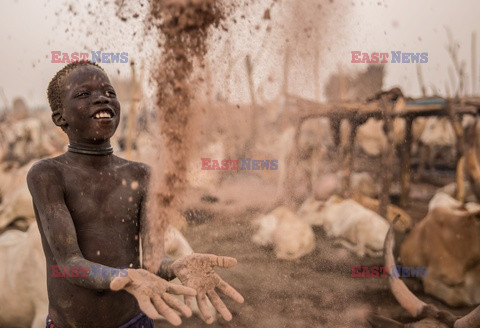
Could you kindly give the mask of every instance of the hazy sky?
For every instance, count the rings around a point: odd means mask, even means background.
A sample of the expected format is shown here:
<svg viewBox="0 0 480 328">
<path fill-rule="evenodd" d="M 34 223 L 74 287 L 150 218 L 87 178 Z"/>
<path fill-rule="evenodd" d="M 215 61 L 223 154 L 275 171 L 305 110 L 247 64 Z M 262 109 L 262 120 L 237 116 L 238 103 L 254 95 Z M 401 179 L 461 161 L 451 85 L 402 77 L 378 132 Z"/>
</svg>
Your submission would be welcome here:
<svg viewBox="0 0 480 328">
<path fill-rule="evenodd" d="M 276 93 L 283 73 L 283 51 L 286 39 L 297 55 L 292 58 L 291 91 L 309 98 L 314 96 L 312 65 L 298 48 L 315 43 L 320 49 L 319 75 L 321 83 L 325 82 L 329 74 L 339 67 L 346 71 L 364 69 L 365 64 L 352 64 L 350 51 L 377 52 L 403 51 L 408 52 L 428 52 L 428 63 L 420 64 L 428 87 L 435 86 L 441 93 L 449 79 L 448 70 L 453 64 L 445 48 L 448 42 L 446 28 L 450 29 L 454 38 L 460 44 L 459 57 L 466 62 L 465 70 L 468 76 L 467 91 L 471 91 L 471 35 L 474 30 L 480 39 L 480 2 L 476 0 L 371 1 L 365 0 L 339 1 L 321 1 L 279 0 L 272 6 L 272 1 L 258 0 L 256 5 L 241 9 L 246 18 L 224 33 L 222 40 L 214 43 L 215 47 L 209 59 L 210 64 L 223 74 L 228 64 L 227 56 L 222 57 L 222 53 L 228 53 L 230 59 L 235 61 L 230 84 L 232 97 L 236 101 L 247 100 L 247 90 L 243 61 L 246 54 L 252 54 L 255 60 L 255 86 L 266 89 L 267 96 Z M 56 50 L 67 52 L 100 50 L 129 53 L 129 59 L 151 63 L 156 53 L 152 39 L 142 39 L 142 10 L 139 6 L 140 18 L 122 22 L 111 14 L 117 9 L 112 5 L 102 6 L 93 1 L 90 9 L 97 14 L 89 17 L 85 4 L 72 1 L 2 0 L 0 27 L 0 72 L 0 108 L 4 108 L 4 97 L 10 103 L 16 96 L 23 96 L 29 105 L 47 105 L 46 94 L 47 83 L 63 65 L 51 63 L 51 51 Z M 415 64 L 397 64 L 387 63 L 385 87 L 400 85 L 407 95 L 420 96 L 420 91 L 416 75 Z M 109 74 L 127 76 L 129 71 L 129 64 L 104 64 Z M 310 25 L 314 31 L 307 31 L 303 34 L 292 34 L 289 24 L 293 22 Z M 480 90 L 480 48 L 477 41 L 477 95 Z M 264 9 L 271 7 L 271 21 L 262 21 Z M 266 36 L 266 26 L 270 26 L 272 31 Z M 304 17 L 304 13 L 310 13 L 313 19 Z M 306 50 L 306 55 L 311 54 L 314 47 Z M 71 3 L 72 11 L 67 10 Z M 314 9 L 322 13 L 317 15 Z M 137 31 L 136 37 L 132 31 Z"/>
</svg>

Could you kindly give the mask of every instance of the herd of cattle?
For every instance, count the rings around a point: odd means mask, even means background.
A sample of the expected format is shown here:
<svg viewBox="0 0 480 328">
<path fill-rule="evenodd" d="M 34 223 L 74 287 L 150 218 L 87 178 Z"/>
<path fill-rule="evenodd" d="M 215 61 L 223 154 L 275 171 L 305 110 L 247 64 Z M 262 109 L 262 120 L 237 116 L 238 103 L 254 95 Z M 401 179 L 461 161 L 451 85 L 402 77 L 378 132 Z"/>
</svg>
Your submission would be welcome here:
<svg viewBox="0 0 480 328">
<path fill-rule="evenodd" d="M 422 279 L 425 292 L 435 296 L 451 306 L 475 305 L 480 303 L 480 211 L 479 198 L 480 175 L 475 142 L 471 146 L 466 170 L 470 183 L 465 183 L 467 204 L 454 199 L 455 186 L 450 185 L 440 189 L 430 201 L 426 217 L 414 225 L 411 217 L 399 207 L 390 204 L 385 218 L 379 215 L 378 186 L 367 172 L 354 173 L 350 176 L 351 198 L 340 198 L 342 172 L 324 172 L 322 162 L 327 160 L 327 153 L 333 144 L 326 118 L 305 125 L 301 132 L 299 158 L 292 160 L 294 128 L 286 126 L 276 139 L 260 138 L 252 152 L 260 153 L 267 148 L 269 153 L 279 160 L 279 171 L 276 177 L 277 193 L 274 197 L 295 199 L 291 204 L 286 202 L 252 221 L 255 231 L 251 241 L 257 245 L 273 247 L 276 256 L 280 259 L 290 260 L 297 259 L 313 251 L 315 247 L 315 236 L 312 226 L 322 226 L 328 237 L 335 238 L 343 246 L 360 256 L 381 257 L 384 253 L 384 242 L 389 233 L 390 226 L 407 236 L 401 246 L 399 257 L 403 265 L 416 267 L 428 266 L 428 275 Z M 44 133 L 47 120 L 24 118 L 13 122 L 0 122 L 0 261 L 0 305 L 0 327 L 43 327 L 48 305 L 45 262 L 30 196 L 26 187 L 25 177 L 32 163 L 42 157 L 62 152 L 66 142 L 62 134 Z M 446 149 L 449 153 L 455 150 L 455 135 L 444 119 L 430 118 L 414 126 L 418 148 Z M 357 147 L 369 155 L 377 156 L 388 146 L 380 124 L 376 121 L 369 121 L 358 130 Z M 193 251 L 179 229 L 170 226 L 166 238 L 166 249 L 171 256 L 178 257 Z M 194 164 L 189 173 L 191 184 L 198 188 L 219 183 L 219 172 L 203 171 Z M 204 145 L 203 157 L 227 158 L 228 143 L 219 139 Z M 420 315 L 409 310 L 422 302 L 409 297 L 399 302 L 414 316 Z M 285 189 L 286 179 L 298 179 L 295 190 Z M 460 325 L 453 320 L 450 327 L 480 327 L 473 325 Z M 395 296 L 407 287 L 396 289 L 391 285 Z M 400 136 L 402 124 L 399 120 L 397 130 Z M 424 315 L 426 305 L 422 303 L 420 307 Z M 269 140 L 268 144 L 262 144 L 262 140 Z"/>
</svg>

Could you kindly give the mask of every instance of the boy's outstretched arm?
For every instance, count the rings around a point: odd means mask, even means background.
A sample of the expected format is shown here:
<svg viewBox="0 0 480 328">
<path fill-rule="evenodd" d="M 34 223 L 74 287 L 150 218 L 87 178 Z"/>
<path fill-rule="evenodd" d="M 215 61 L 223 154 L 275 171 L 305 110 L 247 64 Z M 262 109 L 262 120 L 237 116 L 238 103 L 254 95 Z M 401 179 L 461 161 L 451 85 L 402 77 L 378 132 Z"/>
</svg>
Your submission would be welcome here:
<svg viewBox="0 0 480 328">
<path fill-rule="evenodd" d="M 59 174 L 54 166 L 45 162 L 39 162 L 30 169 L 27 176 L 27 184 L 32 197 L 39 224 L 39 228 L 46 239 L 57 264 L 63 267 L 85 267 L 100 266 L 102 271 L 107 270 L 112 273 L 111 268 L 85 259 L 78 245 L 76 232 L 71 215 L 64 201 L 64 188 Z M 66 277 L 70 283 L 86 288 L 99 290 L 106 289 L 119 290 L 124 289 L 136 298 L 142 311 L 154 319 L 159 318 L 159 313 L 165 316 L 172 324 L 177 325 L 181 323 L 180 318 L 169 306 L 173 307 L 187 316 L 191 316 L 191 311 L 183 304 L 175 300 L 166 292 L 172 292 L 176 294 L 196 295 L 195 290 L 180 285 L 181 289 L 159 277 L 144 270 L 129 269 L 127 277 L 105 277 L 101 275 L 89 275 L 85 277 Z"/>
<path fill-rule="evenodd" d="M 60 176 L 56 171 L 55 167 L 44 162 L 40 162 L 32 166 L 27 176 L 27 184 L 32 197 L 37 218 L 39 222 L 39 228 L 46 239 L 57 264 L 62 267 L 86 267 L 91 268 L 95 265 L 98 266 L 99 264 L 85 259 L 79 248 L 77 238 L 76 232 L 70 212 L 65 204 L 64 195 L 64 187 L 60 180 Z M 101 275 L 90 275 L 87 277 L 66 277 L 70 283 L 90 289 L 109 289 L 109 285 L 112 278 Z M 109 267 L 100 265 L 102 272 Z"/>
</svg>

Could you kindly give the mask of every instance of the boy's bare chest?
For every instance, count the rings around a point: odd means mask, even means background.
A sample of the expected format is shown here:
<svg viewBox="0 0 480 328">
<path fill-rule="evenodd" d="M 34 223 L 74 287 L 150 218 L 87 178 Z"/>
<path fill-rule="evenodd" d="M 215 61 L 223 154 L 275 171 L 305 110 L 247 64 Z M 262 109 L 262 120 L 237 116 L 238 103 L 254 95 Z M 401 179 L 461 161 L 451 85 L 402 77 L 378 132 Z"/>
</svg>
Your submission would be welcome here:
<svg viewBox="0 0 480 328">
<path fill-rule="evenodd" d="M 125 170 L 115 170 L 111 171 L 105 170 L 98 171 L 92 170 L 74 170 L 64 176 L 65 188 L 65 201 L 75 223 L 78 224 L 89 224 L 100 223 L 107 226 L 117 226 L 122 223 L 131 223 L 138 224 L 140 205 L 143 199 L 144 193 L 144 188 L 140 184 L 139 178 L 134 176 Z"/>
<path fill-rule="evenodd" d="M 79 245 L 85 257 L 103 264 L 116 266 L 120 263 L 133 263 L 135 256 L 138 252 L 138 239 L 140 219 L 140 210 L 144 197 L 145 189 L 140 177 L 136 177 L 127 170 L 104 170 L 100 171 L 90 170 L 77 170 L 73 169 L 62 177 L 65 184 L 65 203 L 70 213 L 76 229 Z"/>
</svg>

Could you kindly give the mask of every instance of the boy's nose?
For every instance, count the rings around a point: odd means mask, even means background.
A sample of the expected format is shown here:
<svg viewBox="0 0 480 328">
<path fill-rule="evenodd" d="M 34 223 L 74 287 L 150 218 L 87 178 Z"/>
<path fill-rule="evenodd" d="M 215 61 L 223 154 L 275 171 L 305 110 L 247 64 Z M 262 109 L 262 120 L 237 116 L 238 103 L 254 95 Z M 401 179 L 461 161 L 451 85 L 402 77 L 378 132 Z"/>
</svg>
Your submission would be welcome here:
<svg viewBox="0 0 480 328">
<path fill-rule="evenodd" d="M 94 101 L 94 104 L 102 104 L 109 103 L 109 98 L 103 94 L 99 94 Z"/>
</svg>

